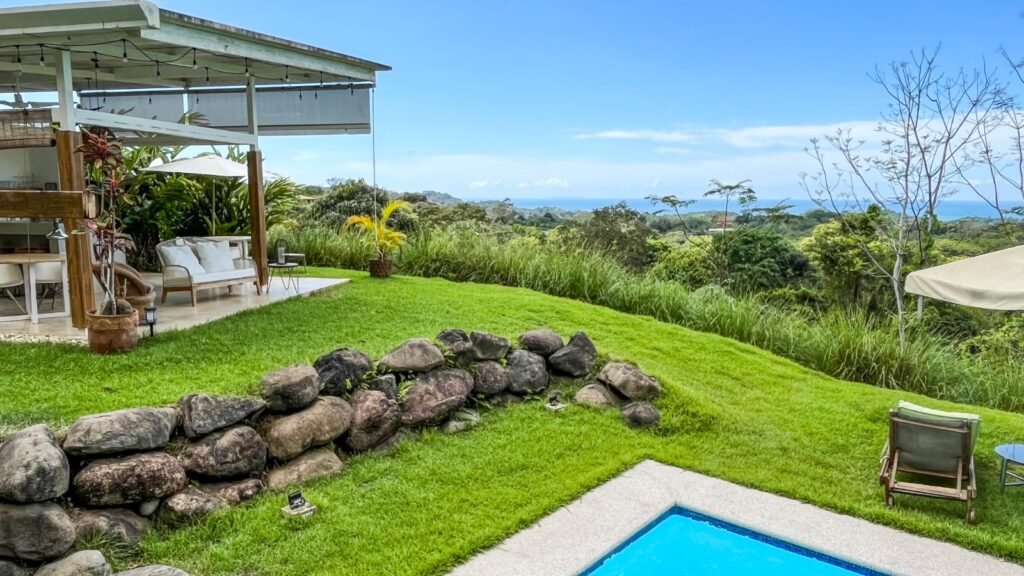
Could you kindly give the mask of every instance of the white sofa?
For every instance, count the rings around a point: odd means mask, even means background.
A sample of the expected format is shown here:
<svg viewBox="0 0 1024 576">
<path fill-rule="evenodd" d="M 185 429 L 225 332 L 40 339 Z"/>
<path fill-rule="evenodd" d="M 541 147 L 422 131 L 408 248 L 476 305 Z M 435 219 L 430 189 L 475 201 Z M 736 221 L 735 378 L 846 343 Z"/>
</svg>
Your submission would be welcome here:
<svg viewBox="0 0 1024 576">
<path fill-rule="evenodd" d="M 253 282 L 256 286 L 257 294 L 262 294 L 262 288 L 259 283 L 255 263 L 251 258 L 238 258 L 233 255 L 228 242 L 189 237 L 190 238 L 177 238 L 159 243 L 156 248 L 162 270 L 163 280 L 161 303 L 165 303 L 169 292 L 190 291 L 192 307 L 196 305 L 198 291 L 227 287 L 230 293 L 232 286 Z"/>
</svg>

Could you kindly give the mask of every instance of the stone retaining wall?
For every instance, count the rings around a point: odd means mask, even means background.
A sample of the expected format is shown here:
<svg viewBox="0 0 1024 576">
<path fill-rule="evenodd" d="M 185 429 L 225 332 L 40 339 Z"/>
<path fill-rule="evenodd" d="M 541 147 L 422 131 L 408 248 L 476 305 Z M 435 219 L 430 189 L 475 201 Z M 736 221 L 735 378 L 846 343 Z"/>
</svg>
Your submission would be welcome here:
<svg viewBox="0 0 1024 576">
<path fill-rule="evenodd" d="M 660 392 L 659 382 L 626 363 L 609 363 L 597 369 L 597 350 L 584 332 L 578 332 L 566 343 L 553 330 L 537 329 L 521 334 L 515 347 L 504 337 L 449 328 L 432 340 L 420 338 L 406 341 L 375 363 L 367 354 L 346 347 L 321 356 L 313 365 L 288 366 L 263 377 L 260 398 L 188 394 L 173 406 L 137 408 L 80 417 L 59 440 L 44 423 L 23 429 L 0 444 L 0 576 L 109 575 L 112 571 L 101 553 L 90 549 L 65 556 L 77 542 L 98 536 L 111 543 L 135 548 L 154 521 L 173 526 L 195 521 L 212 512 L 247 501 L 266 490 L 285 490 L 310 480 L 340 473 L 349 454 L 370 451 L 386 451 L 421 427 L 436 426 L 444 433 L 456 433 L 480 422 L 479 406 L 501 407 L 545 392 L 554 376 L 580 379 L 583 385 L 575 395 L 576 403 L 597 407 L 619 407 L 630 426 L 656 425 L 660 416 L 648 401 Z M 150 566 L 122 572 L 121 576 L 188 576 L 167 566 Z"/>
</svg>

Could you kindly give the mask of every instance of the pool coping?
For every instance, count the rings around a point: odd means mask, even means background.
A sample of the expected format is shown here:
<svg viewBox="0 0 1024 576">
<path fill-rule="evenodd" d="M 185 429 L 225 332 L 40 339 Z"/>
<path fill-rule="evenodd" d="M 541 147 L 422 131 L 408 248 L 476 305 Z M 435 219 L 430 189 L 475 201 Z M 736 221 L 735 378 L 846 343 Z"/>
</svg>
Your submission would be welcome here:
<svg viewBox="0 0 1024 576">
<path fill-rule="evenodd" d="M 575 576 L 582 573 L 672 508 L 682 508 L 892 576 L 962 576 L 969 573 L 990 576 L 1024 576 L 1024 567 L 951 544 L 915 535 L 822 509 L 805 503 L 745 487 L 646 459 L 637 465 L 450 572 L 450 576 Z"/>
</svg>

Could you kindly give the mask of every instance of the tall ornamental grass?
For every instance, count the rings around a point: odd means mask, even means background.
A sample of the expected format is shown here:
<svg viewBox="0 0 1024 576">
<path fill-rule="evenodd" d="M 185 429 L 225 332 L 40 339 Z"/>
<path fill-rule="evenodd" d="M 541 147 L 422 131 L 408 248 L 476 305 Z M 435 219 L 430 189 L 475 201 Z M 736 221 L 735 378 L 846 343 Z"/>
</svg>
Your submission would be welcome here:
<svg viewBox="0 0 1024 576">
<path fill-rule="evenodd" d="M 834 310 L 817 319 L 765 305 L 753 299 L 732 297 L 712 287 L 691 291 L 679 284 L 629 272 L 611 259 L 593 252 L 564 250 L 524 237 L 502 243 L 484 234 L 466 231 L 434 231 L 414 235 L 396 258 L 400 272 L 411 275 L 521 287 L 673 323 L 695 330 L 713 333 L 756 346 L 835 377 L 919 393 L 942 399 L 1024 412 L 1024 367 L 1012 361 L 993 365 L 962 356 L 942 339 L 925 334 L 914 336 L 901 349 L 892 325 L 856 312 Z M 287 234 L 290 244 L 302 248 L 310 262 L 326 266 L 364 269 L 373 252 L 356 239 L 328 231 L 309 229 Z"/>
</svg>

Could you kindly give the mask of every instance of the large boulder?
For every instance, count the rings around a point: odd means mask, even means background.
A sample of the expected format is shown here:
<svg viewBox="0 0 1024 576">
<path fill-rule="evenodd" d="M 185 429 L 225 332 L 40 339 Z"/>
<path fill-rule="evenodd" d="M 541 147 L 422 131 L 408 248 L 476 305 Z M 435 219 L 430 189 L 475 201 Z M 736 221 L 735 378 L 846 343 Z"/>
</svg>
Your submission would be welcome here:
<svg viewBox="0 0 1024 576">
<path fill-rule="evenodd" d="M 155 452 L 130 456 L 118 459 L 103 459 L 92 462 L 77 474 L 72 483 L 73 493 L 77 501 L 86 506 L 116 506 L 133 503 L 138 503 L 167 496 L 183 489 L 187 483 L 186 471 L 175 457 L 161 452 Z"/>
<path fill-rule="evenodd" d="M 571 337 L 568 344 L 550 356 L 548 360 L 553 368 L 564 374 L 578 378 L 586 375 L 593 369 L 597 356 L 596 348 L 587 335 L 583 332 L 578 332 Z"/>
<path fill-rule="evenodd" d="M 266 407 L 266 402 L 261 399 L 248 397 L 238 397 L 216 396 L 201 394 L 183 396 L 179 403 L 182 411 L 182 425 L 185 435 L 189 438 L 196 438 L 233 425 L 240 422 Z"/>
<path fill-rule="evenodd" d="M 401 425 L 401 411 L 397 403 L 382 392 L 374 390 L 358 390 L 352 397 L 352 405 L 354 412 L 352 423 L 346 442 L 347 446 L 354 452 L 369 450 L 394 434 Z"/>
<path fill-rule="evenodd" d="M 237 505 L 253 498 L 265 490 L 266 486 L 262 480 L 253 478 L 249 479 L 231 482 L 225 482 L 199 485 L 198 489 L 210 496 L 224 501 L 231 505 Z"/>
<path fill-rule="evenodd" d="M 304 408 L 313 402 L 317 397 L 320 391 L 320 380 L 316 369 L 307 365 L 294 365 L 273 372 L 264 376 L 261 383 L 262 389 L 262 395 L 270 411 L 279 413 L 290 412 Z"/>
<path fill-rule="evenodd" d="M 167 445 L 179 421 L 178 408 L 136 408 L 82 417 L 69 428 L 62 448 L 67 454 L 75 456 L 86 456 L 109 455 L 158 449 Z"/>
<path fill-rule="evenodd" d="M 438 347 L 428 340 L 423 338 L 415 338 L 405 342 L 381 359 L 380 366 L 383 371 L 399 373 L 408 372 L 427 372 L 444 365 L 444 356 Z"/>
<path fill-rule="evenodd" d="M 111 568 L 102 553 L 96 550 L 84 550 L 72 554 L 60 560 L 43 566 L 33 576 L 110 576 Z"/>
<path fill-rule="evenodd" d="M 271 490 L 278 491 L 316 479 L 339 473 L 343 467 L 343 462 L 333 451 L 327 448 L 321 448 L 307 452 L 282 466 L 270 471 L 267 476 L 267 487 Z"/>
<path fill-rule="evenodd" d="M 200 490 L 192 485 L 164 500 L 159 511 L 160 520 L 172 525 L 181 525 L 196 521 L 217 510 L 227 507 L 228 503 L 216 496 Z"/>
<path fill-rule="evenodd" d="M 47 425 L 41 424 L 26 428 L 16 433 L 0 446 L 0 499 L 23 503 L 40 502 L 60 497 L 68 491 L 70 478 L 69 464 L 65 454 L 59 447 Z"/>
<path fill-rule="evenodd" d="M 598 380 L 607 384 L 629 399 L 636 400 L 654 397 L 660 393 L 660 385 L 657 380 L 629 364 L 618 362 L 612 362 L 605 365 L 598 375 Z"/>
<path fill-rule="evenodd" d="M 397 378 L 392 374 L 385 374 L 375 377 L 368 385 L 368 389 L 382 392 L 389 398 L 397 401 L 398 393 Z"/>
<path fill-rule="evenodd" d="M 528 331 L 519 336 L 519 344 L 525 349 L 547 358 L 564 347 L 564 342 L 561 336 L 549 329 L 540 328 Z"/>
<path fill-rule="evenodd" d="M 0 559 L 0 576 L 32 576 L 32 570 L 6 560 Z"/>
<path fill-rule="evenodd" d="M 183 466 L 188 473 L 203 478 L 234 478 L 261 475 L 265 468 L 268 448 L 261 436 L 253 429 L 247 426 L 241 425 L 216 432 L 188 445 L 180 458 Z"/>
<path fill-rule="evenodd" d="M 508 390 L 513 393 L 522 394 L 536 393 L 544 390 L 548 384 L 548 374 L 545 360 L 543 356 L 526 350 L 514 350 L 508 354 L 506 371 L 508 383 Z"/>
<path fill-rule="evenodd" d="M 446 369 L 421 375 L 412 383 L 401 405 L 402 413 L 402 423 L 406 425 L 417 425 L 437 421 L 462 405 L 472 390 L 474 383 L 472 376 L 462 369 Z"/>
<path fill-rule="evenodd" d="M 619 400 L 615 393 L 610 390 L 602 384 L 595 383 L 586 385 L 577 392 L 574 397 L 576 402 L 583 405 L 598 408 L 604 408 L 618 406 Z"/>
<path fill-rule="evenodd" d="M 621 412 L 629 426 L 635 428 L 655 426 L 660 422 L 660 415 L 656 408 L 648 402 L 644 401 L 633 402 L 622 407 Z"/>
<path fill-rule="evenodd" d="M 58 505 L 51 502 L 20 505 L 0 502 L 0 557 L 10 557 L 31 561 L 43 561 L 61 557 L 70 549 L 75 540 L 75 526 L 68 514 Z"/>
<path fill-rule="evenodd" d="M 342 348 L 323 355 L 314 362 L 314 367 L 319 375 L 324 394 L 342 396 L 359 385 L 367 374 L 373 369 L 373 361 L 369 356 L 358 350 L 347 348 Z"/>
<path fill-rule="evenodd" d="M 353 411 L 351 406 L 341 398 L 330 396 L 319 397 L 309 408 L 300 412 L 267 421 L 262 428 L 263 435 L 266 440 L 271 457 L 278 460 L 289 460 L 301 454 L 311 447 L 327 444 L 347 431 L 352 423 Z"/>
<path fill-rule="evenodd" d="M 134 548 L 138 546 L 143 536 L 152 524 L 149 520 L 127 509 L 111 508 L 107 509 L 76 509 L 72 515 L 78 540 L 97 538 L 115 544 Z"/>
<path fill-rule="evenodd" d="M 468 343 L 470 340 L 466 332 L 460 329 L 448 328 L 439 333 L 436 339 L 440 344 L 446 348 L 451 349 L 462 343 Z"/>
<path fill-rule="evenodd" d="M 509 342 L 507 338 L 487 333 L 474 331 L 470 335 L 470 342 L 472 346 L 472 356 L 475 361 L 496 361 L 504 358 L 509 349 Z"/>
<path fill-rule="evenodd" d="M 509 382 L 505 367 L 495 361 L 483 361 L 472 366 L 472 373 L 474 382 L 473 393 L 487 397 L 490 397 L 504 392 L 509 387 Z"/>
<path fill-rule="evenodd" d="M 456 434 L 472 428 L 478 425 L 481 420 L 479 413 L 473 410 L 461 409 L 453 417 L 443 422 L 437 429 L 444 434 Z"/>
<path fill-rule="evenodd" d="M 189 574 L 180 569 L 164 565 L 152 565 L 136 568 L 118 573 L 113 576 L 189 576 Z"/>
</svg>

